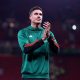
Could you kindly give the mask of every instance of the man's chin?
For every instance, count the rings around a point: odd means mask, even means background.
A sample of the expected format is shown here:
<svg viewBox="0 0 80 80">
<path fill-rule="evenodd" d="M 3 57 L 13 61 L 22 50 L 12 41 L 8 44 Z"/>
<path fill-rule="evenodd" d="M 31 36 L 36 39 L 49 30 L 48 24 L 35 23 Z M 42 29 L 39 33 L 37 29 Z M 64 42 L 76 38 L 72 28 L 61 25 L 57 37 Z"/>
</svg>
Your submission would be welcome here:
<svg viewBox="0 0 80 80">
<path fill-rule="evenodd" d="M 41 22 L 34 22 L 37 24 L 41 24 Z"/>
</svg>

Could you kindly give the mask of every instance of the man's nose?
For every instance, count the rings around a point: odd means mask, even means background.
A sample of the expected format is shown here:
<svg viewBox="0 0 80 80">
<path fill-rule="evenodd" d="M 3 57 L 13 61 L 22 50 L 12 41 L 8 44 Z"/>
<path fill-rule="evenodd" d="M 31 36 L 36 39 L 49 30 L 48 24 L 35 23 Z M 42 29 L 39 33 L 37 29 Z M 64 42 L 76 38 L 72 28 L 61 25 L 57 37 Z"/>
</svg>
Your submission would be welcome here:
<svg viewBox="0 0 80 80">
<path fill-rule="evenodd" d="M 40 18 L 41 17 L 38 13 L 38 18 Z"/>
<path fill-rule="evenodd" d="M 40 18 L 40 16 L 37 17 Z"/>
</svg>

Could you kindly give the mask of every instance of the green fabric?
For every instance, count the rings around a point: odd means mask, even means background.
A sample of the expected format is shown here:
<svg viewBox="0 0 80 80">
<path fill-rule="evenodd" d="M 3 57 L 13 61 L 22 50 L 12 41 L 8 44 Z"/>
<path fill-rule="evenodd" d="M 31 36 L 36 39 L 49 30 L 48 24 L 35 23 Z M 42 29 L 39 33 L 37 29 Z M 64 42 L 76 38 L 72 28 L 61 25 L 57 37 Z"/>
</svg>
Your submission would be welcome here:
<svg viewBox="0 0 80 80">
<path fill-rule="evenodd" d="M 42 36 L 44 29 L 42 27 L 36 28 L 31 27 L 33 26 L 29 26 L 23 29 L 18 32 L 18 39 L 19 45 L 22 51 L 22 67 L 21 68 L 22 78 L 49 78 L 49 58 L 48 60 L 49 56 L 49 55 L 51 52 L 49 48 L 49 44 L 47 40 L 45 40 L 43 45 L 37 49 L 35 50 L 31 53 L 29 54 L 37 55 L 43 53 L 42 56 L 38 56 L 38 58 L 31 61 L 28 61 L 29 53 L 25 54 L 24 51 L 24 44 L 31 43 L 33 43 L 36 39 L 40 40 L 42 37 Z M 51 31 L 51 36 L 55 37 L 54 36 L 53 33 Z M 25 73 L 28 72 L 32 74 L 23 74 Z M 48 56 L 48 58 L 44 58 L 47 56 Z"/>
</svg>

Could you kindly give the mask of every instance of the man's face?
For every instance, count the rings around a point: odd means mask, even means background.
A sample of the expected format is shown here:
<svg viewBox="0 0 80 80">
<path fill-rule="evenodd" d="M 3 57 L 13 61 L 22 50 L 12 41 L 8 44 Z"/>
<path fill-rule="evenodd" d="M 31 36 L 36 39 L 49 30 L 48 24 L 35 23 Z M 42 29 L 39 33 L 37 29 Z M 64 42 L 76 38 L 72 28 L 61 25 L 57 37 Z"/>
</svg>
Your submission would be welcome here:
<svg viewBox="0 0 80 80">
<path fill-rule="evenodd" d="M 42 21 L 43 15 L 41 10 L 34 10 L 30 15 L 29 19 L 30 19 L 32 23 L 37 23 L 35 24 L 39 23 L 38 24 L 42 23 Z"/>
</svg>

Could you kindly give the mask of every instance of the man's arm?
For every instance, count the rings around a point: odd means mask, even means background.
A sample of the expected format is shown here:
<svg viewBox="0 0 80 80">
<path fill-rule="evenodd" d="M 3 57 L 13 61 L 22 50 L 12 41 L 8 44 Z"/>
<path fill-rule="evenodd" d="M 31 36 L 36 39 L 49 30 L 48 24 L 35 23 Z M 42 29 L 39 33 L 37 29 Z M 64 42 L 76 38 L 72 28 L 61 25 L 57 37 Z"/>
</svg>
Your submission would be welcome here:
<svg viewBox="0 0 80 80">
<path fill-rule="evenodd" d="M 48 38 L 49 46 L 52 52 L 57 53 L 59 52 L 59 46 L 55 39 L 56 38 L 54 38 L 51 36 Z"/>
<path fill-rule="evenodd" d="M 35 50 L 40 47 L 44 44 L 43 40 L 42 39 L 40 40 L 36 40 L 36 41 L 32 43 L 28 43 L 24 45 L 24 52 L 27 53 L 33 52 Z"/>
<path fill-rule="evenodd" d="M 50 30 L 51 29 L 51 25 L 50 22 L 45 22 L 43 25 L 44 28 L 46 32 L 45 33 L 48 38 L 49 46 L 51 50 L 52 51 L 56 53 L 58 53 L 59 49 L 59 46 L 53 34 Z"/>
<path fill-rule="evenodd" d="M 23 53 L 24 51 L 26 54 L 31 52 L 42 46 L 44 43 L 44 39 L 43 38 L 39 40 L 34 41 L 36 42 L 30 43 L 29 43 L 28 39 L 25 35 L 23 31 L 19 31 L 18 34 L 18 42 L 20 47 Z"/>
</svg>

